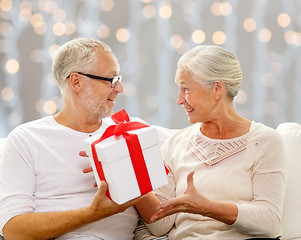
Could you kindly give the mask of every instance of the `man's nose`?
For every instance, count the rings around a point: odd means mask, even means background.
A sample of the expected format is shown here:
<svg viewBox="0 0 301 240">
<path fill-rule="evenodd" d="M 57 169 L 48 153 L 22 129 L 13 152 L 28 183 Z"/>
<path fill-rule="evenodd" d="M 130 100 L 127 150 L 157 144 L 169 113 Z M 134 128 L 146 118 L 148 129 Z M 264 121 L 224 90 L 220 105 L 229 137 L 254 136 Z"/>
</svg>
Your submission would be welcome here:
<svg viewBox="0 0 301 240">
<path fill-rule="evenodd" d="M 123 93 L 124 91 L 123 87 L 122 86 L 121 82 L 118 81 L 116 84 L 115 88 L 114 86 L 114 91 L 116 91 L 120 93 Z"/>
</svg>

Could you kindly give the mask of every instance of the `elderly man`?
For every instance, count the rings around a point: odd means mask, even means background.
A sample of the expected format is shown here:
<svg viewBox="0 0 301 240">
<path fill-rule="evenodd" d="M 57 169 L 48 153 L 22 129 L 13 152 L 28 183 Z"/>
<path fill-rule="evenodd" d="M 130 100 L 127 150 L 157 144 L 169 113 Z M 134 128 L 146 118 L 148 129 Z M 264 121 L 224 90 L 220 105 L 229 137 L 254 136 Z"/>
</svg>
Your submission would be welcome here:
<svg viewBox="0 0 301 240">
<path fill-rule="evenodd" d="M 1 233 L 7 239 L 119 239 L 131 239 L 138 220 L 136 209 L 132 205 L 136 203 L 137 199 L 121 205 L 115 203 L 106 197 L 106 183 L 102 183 L 99 189 L 93 187 L 94 179 L 93 174 L 83 174 L 82 170 L 87 168 L 88 163 L 87 159 L 79 156 L 78 152 L 84 149 L 83 139 L 96 134 L 102 134 L 107 127 L 112 123 L 109 117 L 112 113 L 116 98 L 123 90 L 119 73 L 120 68 L 117 59 L 108 46 L 103 42 L 87 38 L 78 38 L 63 45 L 58 51 L 53 63 L 53 73 L 62 94 L 64 104 L 61 111 L 54 115 L 20 125 L 9 134 L 0 167 L 0 225 Z"/>
</svg>

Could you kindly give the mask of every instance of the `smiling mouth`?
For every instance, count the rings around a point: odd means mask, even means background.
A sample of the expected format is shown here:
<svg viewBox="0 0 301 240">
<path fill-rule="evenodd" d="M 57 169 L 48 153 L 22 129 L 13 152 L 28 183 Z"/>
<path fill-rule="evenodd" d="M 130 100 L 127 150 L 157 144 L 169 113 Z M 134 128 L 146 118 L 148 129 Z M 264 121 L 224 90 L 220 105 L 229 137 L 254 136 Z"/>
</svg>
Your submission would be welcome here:
<svg viewBox="0 0 301 240">
<path fill-rule="evenodd" d="M 189 108 L 185 109 L 186 112 L 190 112 L 194 110 L 193 108 Z"/>
</svg>

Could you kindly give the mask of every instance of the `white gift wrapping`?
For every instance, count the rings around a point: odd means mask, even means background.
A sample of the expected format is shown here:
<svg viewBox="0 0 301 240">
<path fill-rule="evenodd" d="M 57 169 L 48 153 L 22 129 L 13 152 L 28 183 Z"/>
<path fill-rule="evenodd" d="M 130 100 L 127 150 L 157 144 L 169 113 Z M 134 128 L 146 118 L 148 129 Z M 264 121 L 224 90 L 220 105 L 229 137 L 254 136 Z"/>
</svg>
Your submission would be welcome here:
<svg viewBox="0 0 301 240">
<path fill-rule="evenodd" d="M 121 136 L 111 136 L 96 144 L 95 148 L 99 162 L 100 161 L 108 187 L 111 199 L 118 204 L 124 203 L 141 195 L 136 176 L 130 156 L 126 140 Z M 127 132 L 138 136 L 148 174 L 151 184 L 152 190 L 158 188 L 167 184 L 168 182 L 164 165 L 160 151 L 158 132 L 155 128 L 150 126 L 136 130 L 129 131 Z M 97 184 L 99 187 L 101 181 L 96 168 L 92 153 L 91 145 L 101 137 L 101 135 L 95 135 L 97 136 L 90 137 L 84 140 L 86 143 L 86 149 L 89 156 Z"/>
</svg>

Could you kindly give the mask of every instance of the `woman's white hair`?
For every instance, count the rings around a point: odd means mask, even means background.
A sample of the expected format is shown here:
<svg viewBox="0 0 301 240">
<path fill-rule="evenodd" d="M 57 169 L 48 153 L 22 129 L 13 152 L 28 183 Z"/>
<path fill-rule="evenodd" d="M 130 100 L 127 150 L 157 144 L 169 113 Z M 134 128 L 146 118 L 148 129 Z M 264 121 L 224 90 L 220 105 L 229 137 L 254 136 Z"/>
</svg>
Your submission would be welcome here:
<svg viewBox="0 0 301 240">
<path fill-rule="evenodd" d="M 196 81 L 204 86 L 212 86 L 215 82 L 219 81 L 223 81 L 226 87 L 228 93 L 228 97 L 233 100 L 233 98 L 237 95 L 242 83 L 242 72 L 241 68 L 240 63 L 237 57 L 233 54 L 221 47 L 213 45 L 201 45 L 196 47 L 195 47 L 184 54 L 178 61 L 178 68 L 185 68 L 188 72 L 194 76 L 195 81 Z"/>
<path fill-rule="evenodd" d="M 105 51 L 111 51 L 111 49 L 108 45 L 101 41 L 95 39 L 89 38 L 77 38 L 70 41 L 61 46 L 58 50 L 53 60 L 52 68 L 52 72 L 58 86 L 62 90 L 66 84 L 66 80 L 69 75 L 73 72 L 86 72 L 92 69 L 95 60 L 96 50 L 101 49 Z"/>
</svg>

